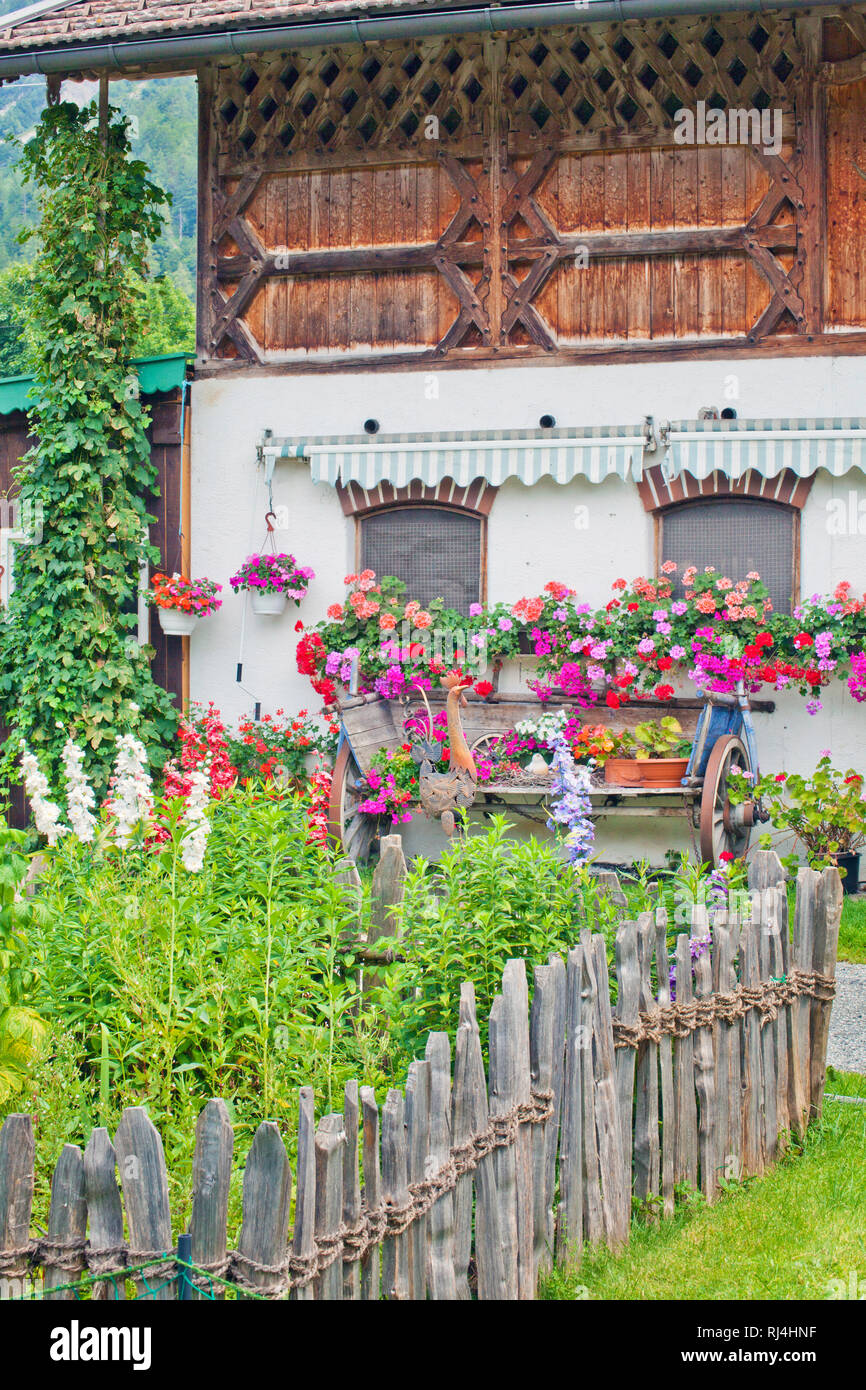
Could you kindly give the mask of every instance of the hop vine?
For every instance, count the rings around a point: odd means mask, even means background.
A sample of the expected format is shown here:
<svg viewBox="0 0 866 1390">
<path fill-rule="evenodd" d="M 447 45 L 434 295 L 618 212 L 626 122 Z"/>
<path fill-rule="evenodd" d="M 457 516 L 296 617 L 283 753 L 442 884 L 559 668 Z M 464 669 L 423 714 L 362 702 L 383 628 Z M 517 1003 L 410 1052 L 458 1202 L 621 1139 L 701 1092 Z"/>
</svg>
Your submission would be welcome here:
<svg viewBox="0 0 866 1390">
<path fill-rule="evenodd" d="M 59 770 L 64 745 L 71 736 L 83 747 L 96 789 L 105 790 L 118 730 L 137 736 L 157 761 L 177 722 L 170 698 L 149 674 L 150 649 L 135 642 L 140 564 L 160 558 L 146 540 L 150 501 L 158 492 L 146 431 L 149 417 L 140 402 L 131 355 L 150 247 L 162 228 L 165 194 L 149 179 L 146 165 L 132 157 L 125 119 L 111 107 L 106 130 L 100 132 L 95 108 L 63 103 L 46 108 L 18 163 L 23 180 L 36 188 L 40 210 L 36 239 L 28 338 L 34 384 L 28 423 L 37 442 L 15 471 L 24 514 L 41 520 L 29 543 L 16 546 L 13 593 L 5 622 L 0 623 L 0 707 L 15 734 L 4 751 L 7 771 L 21 736 L 54 774 Z"/>
</svg>

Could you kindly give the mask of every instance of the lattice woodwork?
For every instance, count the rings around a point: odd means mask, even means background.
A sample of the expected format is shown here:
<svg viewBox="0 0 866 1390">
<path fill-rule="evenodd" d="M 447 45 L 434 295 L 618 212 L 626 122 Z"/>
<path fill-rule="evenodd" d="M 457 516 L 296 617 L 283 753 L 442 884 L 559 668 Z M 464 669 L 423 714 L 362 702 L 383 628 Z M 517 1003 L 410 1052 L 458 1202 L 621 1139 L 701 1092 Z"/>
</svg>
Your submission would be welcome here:
<svg viewBox="0 0 866 1390">
<path fill-rule="evenodd" d="M 210 221 L 206 233 L 201 350 L 206 358 L 239 357 L 253 364 L 299 353 L 407 352 L 436 360 L 457 350 L 552 352 L 577 340 L 734 337 L 750 343 L 771 335 L 821 331 L 821 227 L 816 211 L 816 148 L 822 143 L 813 90 L 831 65 L 815 59 L 815 20 L 765 14 L 664 20 L 403 43 L 380 43 L 257 57 L 214 68 L 210 101 Z M 682 198 L 666 219 L 655 210 L 640 222 L 630 181 L 671 177 L 673 114 L 699 101 L 711 108 L 782 108 L 786 145 L 778 157 L 753 147 L 731 151 L 717 197 L 732 197 L 724 179 L 745 181 L 732 199 L 737 213 Z M 580 227 L 557 199 L 582 159 L 604 150 L 647 162 L 596 182 L 600 220 Z M 305 172 L 310 177 L 305 237 L 279 231 Z M 563 296 L 609 299 L 578 314 L 577 331 L 563 330 Z M 580 290 L 566 286 L 579 247 L 585 247 L 595 268 Z M 637 306 L 633 325 L 623 333 L 616 325 L 628 302 Z M 706 146 L 693 172 L 700 181 L 715 153 Z M 292 337 L 271 330 L 281 316 L 299 327 Z M 391 209 L 387 236 L 371 207 Z M 428 116 L 438 121 L 438 139 L 429 139 Z M 700 275 L 707 283 L 704 306 L 697 300 Z M 682 185 L 686 152 L 672 182 Z M 616 213 L 624 198 L 631 217 Z"/>
<path fill-rule="evenodd" d="M 510 41 L 503 93 L 511 133 L 523 132 L 535 138 L 549 135 L 553 129 L 595 142 L 599 134 L 614 131 L 632 135 L 658 129 L 672 129 L 674 113 L 703 99 L 710 108 L 791 108 L 793 86 L 803 57 L 793 21 L 767 15 L 746 17 L 736 16 L 627 23 L 606 29 L 594 26 L 526 34 Z"/>
<path fill-rule="evenodd" d="M 453 43 L 450 39 L 412 44 L 394 43 L 294 52 L 274 58 L 257 58 L 240 67 L 220 68 L 216 104 L 219 153 L 231 161 L 282 159 L 301 149 L 318 153 L 337 151 L 385 151 L 394 153 L 431 145 L 425 133 L 427 117 L 436 117 L 444 139 L 463 141 L 481 132 L 490 91 L 481 38 L 470 36 Z"/>
</svg>

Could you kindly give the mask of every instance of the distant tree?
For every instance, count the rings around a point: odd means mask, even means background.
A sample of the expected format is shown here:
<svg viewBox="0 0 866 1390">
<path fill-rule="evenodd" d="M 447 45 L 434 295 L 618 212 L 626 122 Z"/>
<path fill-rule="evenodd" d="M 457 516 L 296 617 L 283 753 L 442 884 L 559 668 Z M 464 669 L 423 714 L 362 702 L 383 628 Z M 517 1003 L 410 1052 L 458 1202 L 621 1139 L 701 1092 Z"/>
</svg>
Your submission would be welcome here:
<svg viewBox="0 0 866 1390">
<path fill-rule="evenodd" d="M 135 357 L 155 356 L 182 351 L 195 351 L 195 310 L 187 296 L 164 274 L 144 283 L 144 296 L 136 310 L 137 326 L 133 349 Z"/>
<path fill-rule="evenodd" d="M 0 272 L 0 376 L 24 375 L 30 370 L 27 352 L 27 312 L 31 281 L 31 272 L 28 263 L 17 263 Z"/>
</svg>

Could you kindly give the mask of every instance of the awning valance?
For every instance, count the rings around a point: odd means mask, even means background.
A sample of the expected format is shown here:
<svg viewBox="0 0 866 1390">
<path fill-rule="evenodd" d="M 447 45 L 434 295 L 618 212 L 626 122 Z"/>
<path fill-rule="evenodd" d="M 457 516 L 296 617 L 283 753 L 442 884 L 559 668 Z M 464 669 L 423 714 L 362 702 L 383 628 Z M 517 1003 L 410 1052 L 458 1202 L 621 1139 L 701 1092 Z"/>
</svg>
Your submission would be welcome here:
<svg viewBox="0 0 866 1390">
<path fill-rule="evenodd" d="M 866 420 L 858 418 L 820 419 L 754 420 L 675 422 L 662 437 L 669 447 L 651 461 L 662 461 L 667 478 L 686 472 L 701 481 L 718 471 L 735 481 L 751 470 L 767 478 L 774 478 L 787 469 L 804 478 L 823 468 L 838 477 L 855 467 L 866 471 Z"/>
<path fill-rule="evenodd" d="M 488 431 L 424 434 L 337 436 L 296 439 L 266 438 L 261 450 L 265 458 L 302 458 L 309 461 L 312 480 L 331 484 L 355 482 L 367 490 L 384 480 L 399 488 L 416 479 L 431 487 L 448 477 L 463 487 L 480 477 L 497 486 L 513 476 L 529 486 L 548 476 L 562 485 L 581 475 L 598 484 L 613 473 L 624 479 L 634 470 L 638 477 L 646 438 L 644 425 L 632 428 L 597 428 L 585 430 Z"/>
</svg>

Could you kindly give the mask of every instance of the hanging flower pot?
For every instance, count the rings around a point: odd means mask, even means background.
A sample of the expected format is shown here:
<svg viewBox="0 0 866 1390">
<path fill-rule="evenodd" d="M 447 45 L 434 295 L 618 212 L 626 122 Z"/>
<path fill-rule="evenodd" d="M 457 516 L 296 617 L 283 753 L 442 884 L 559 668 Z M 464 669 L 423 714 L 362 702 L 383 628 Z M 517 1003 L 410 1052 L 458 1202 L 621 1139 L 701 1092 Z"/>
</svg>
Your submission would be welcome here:
<svg viewBox="0 0 866 1390">
<path fill-rule="evenodd" d="M 158 608 L 158 617 L 163 633 L 167 635 L 188 636 L 194 631 L 199 621 L 199 617 L 192 613 L 185 612 L 179 609 Z"/>
<path fill-rule="evenodd" d="M 158 572 L 151 579 L 152 590 L 147 597 L 148 603 L 157 608 L 161 628 L 166 635 L 187 636 L 192 633 L 200 619 L 209 615 L 221 606 L 222 600 L 217 597 L 222 586 L 209 579 L 193 580 L 177 574 L 170 577 Z"/>
<path fill-rule="evenodd" d="M 254 614 L 261 615 L 279 616 L 285 611 L 287 603 L 287 596 L 285 592 L 277 591 L 251 590 L 251 607 Z"/>
<path fill-rule="evenodd" d="M 293 556 L 286 554 L 261 553 L 247 558 L 236 574 L 228 581 L 235 592 L 244 591 L 250 592 L 252 611 L 257 614 L 277 616 L 283 613 L 290 599 L 298 606 L 305 595 L 309 581 L 314 577 L 313 569 L 298 566 Z"/>
</svg>

